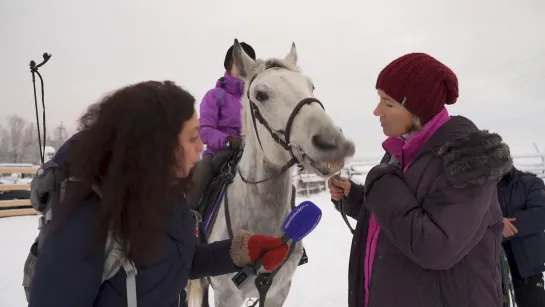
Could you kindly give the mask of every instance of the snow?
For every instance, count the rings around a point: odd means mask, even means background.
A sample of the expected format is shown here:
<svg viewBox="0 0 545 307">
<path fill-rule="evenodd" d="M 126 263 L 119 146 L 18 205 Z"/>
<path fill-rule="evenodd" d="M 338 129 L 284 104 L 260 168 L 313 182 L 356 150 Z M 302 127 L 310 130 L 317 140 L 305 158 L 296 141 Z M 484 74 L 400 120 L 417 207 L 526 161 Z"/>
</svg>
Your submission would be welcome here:
<svg viewBox="0 0 545 307">
<path fill-rule="evenodd" d="M 307 197 L 298 197 L 297 203 L 306 200 L 312 201 L 322 209 L 323 215 L 319 225 L 303 240 L 309 259 L 309 263 L 299 267 L 294 277 L 290 293 L 284 306 L 288 307 L 311 306 L 342 306 L 347 304 L 348 263 L 351 240 L 351 234 L 340 215 L 334 208 L 327 192 L 318 195 Z M 37 216 L 0 218 L 0 242 L 2 246 L 0 256 L 0 307 L 20 307 L 27 306 L 22 283 L 22 272 L 28 251 L 37 234 Z M 356 221 L 350 220 L 354 226 Z"/>
<path fill-rule="evenodd" d="M 0 306 L 5 307 L 20 307 L 27 306 L 24 291 L 22 286 L 23 268 L 30 246 L 34 241 L 38 233 L 37 227 L 38 223 L 36 216 L 26 216 L 22 217 L 0 218 L 0 243 L 2 247 L 0 254 L 0 284 Z"/>
</svg>

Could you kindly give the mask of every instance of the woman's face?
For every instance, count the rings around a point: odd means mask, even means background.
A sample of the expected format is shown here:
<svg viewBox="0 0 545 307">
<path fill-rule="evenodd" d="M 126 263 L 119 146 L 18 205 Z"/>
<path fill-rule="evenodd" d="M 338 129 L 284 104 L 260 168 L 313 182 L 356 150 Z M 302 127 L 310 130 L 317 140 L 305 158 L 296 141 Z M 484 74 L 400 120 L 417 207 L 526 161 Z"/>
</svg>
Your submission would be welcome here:
<svg viewBox="0 0 545 307">
<path fill-rule="evenodd" d="M 380 98 L 379 102 L 373 113 L 375 116 L 379 116 L 383 132 L 386 136 L 399 137 L 409 132 L 413 129 L 413 116 L 405 107 L 381 90 L 378 90 L 378 94 Z"/>
<path fill-rule="evenodd" d="M 241 79 L 240 78 L 240 73 L 238 69 L 238 68 L 235 63 L 233 63 L 231 69 L 230 73 L 233 77 Z"/>
<path fill-rule="evenodd" d="M 179 165 L 178 175 L 182 178 L 187 177 L 190 173 L 192 169 L 200 159 L 200 154 L 204 147 L 199 135 L 199 122 L 196 111 L 194 112 L 192 117 L 186 121 L 184 123 L 178 137 L 180 148 L 178 156 L 178 167 Z"/>
</svg>

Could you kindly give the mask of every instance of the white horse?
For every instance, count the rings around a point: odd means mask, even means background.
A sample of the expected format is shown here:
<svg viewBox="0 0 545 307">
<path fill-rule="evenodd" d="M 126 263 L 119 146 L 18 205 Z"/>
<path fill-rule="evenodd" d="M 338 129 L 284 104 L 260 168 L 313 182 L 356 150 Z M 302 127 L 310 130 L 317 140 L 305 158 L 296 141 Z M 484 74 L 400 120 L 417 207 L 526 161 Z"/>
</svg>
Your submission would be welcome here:
<svg viewBox="0 0 545 307">
<path fill-rule="evenodd" d="M 297 53 L 294 43 L 289 53 L 284 59 L 252 60 L 235 40 L 233 52 L 234 61 L 245 83 L 242 117 L 243 126 L 242 131 L 245 138 L 244 150 L 238 165 L 238 171 L 233 181 L 227 188 L 208 238 L 208 242 L 229 239 L 229 234 L 225 211 L 225 198 L 228 198 L 228 216 L 233 234 L 242 229 L 254 233 L 282 236 L 282 223 L 291 210 L 292 186 L 291 166 L 297 164 L 325 178 L 330 176 L 342 169 L 346 158 L 354 155 L 355 149 L 354 143 L 347 139 L 324 110 L 320 101 L 315 98 L 313 82 L 297 69 Z M 249 298 L 259 298 L 253 278 L 242 289 L 237 289 L 232 280 L 235 273 L 211 278 L 216 307 L 239 307 Z M 275 276 L 264 302 L 266 307 L 283 306 L 290 289 L 292 277 L 303 254 L 303 247 L 300 241 L 295 246 L 294 251 Z M 203 299 L 200 287 L 204 283 L 195 280 L 190 282 L 188 294 L 188 305 L 200 307 Z"/>
</svg>

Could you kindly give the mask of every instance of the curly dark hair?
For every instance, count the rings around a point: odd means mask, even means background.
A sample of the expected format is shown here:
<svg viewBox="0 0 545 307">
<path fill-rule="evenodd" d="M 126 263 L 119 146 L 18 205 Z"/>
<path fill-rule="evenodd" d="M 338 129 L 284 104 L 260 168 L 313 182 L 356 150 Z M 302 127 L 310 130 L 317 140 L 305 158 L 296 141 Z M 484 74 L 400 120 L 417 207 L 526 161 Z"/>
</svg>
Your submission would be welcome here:
<svg viewBox="0 0 545 307">
<path fill-rule="evenodd" d="M 195 100 L 193 96 L 172 82 L 147 81 L 122 88 L 108 95 L 96 104 L 90 106 L 87 111 L 80 119 L 78 138 L 70 148 L 67 165 L 70 174 L 80 180 L 79 189 L 71 195 L 76 198 L 64 202 L 64 210 L 81 203 L 81 199 L 89 195 L 89 186 L 94 183 L 100 186 L 102 194 L 97 222 L 99 238 L 104 239 L 110 230 L 122 247 L 122 251 L 129 259 L 142 263 L 152 263 L 164 228 L 166 216 L 176 199 L 183 196 L 190 178 L 177 178 L 177 156 L 181 148 L 178 137 L 184 123 L 193 116 Z"/>
</svg>

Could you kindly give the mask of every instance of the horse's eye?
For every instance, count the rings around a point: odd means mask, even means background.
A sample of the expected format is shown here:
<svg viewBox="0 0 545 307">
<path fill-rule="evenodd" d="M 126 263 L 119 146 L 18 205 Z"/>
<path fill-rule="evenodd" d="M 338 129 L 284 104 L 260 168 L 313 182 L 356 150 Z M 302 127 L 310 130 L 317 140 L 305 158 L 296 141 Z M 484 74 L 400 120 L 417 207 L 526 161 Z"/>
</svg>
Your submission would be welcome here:
<svg viewBox="0 0 545 307">
<path fill-rule="evenodd" d="M 267 93 L 262 91 L 257 91 L 256 94 L 256 100 L 260 102 L 265 102 L 269 97 Z"/>
<path fill-rule="evenodd" d="M 312 90 L 314 93 L 315 88 L 314 84 L 313 86 L 312 84 Z"/>
</svg>

